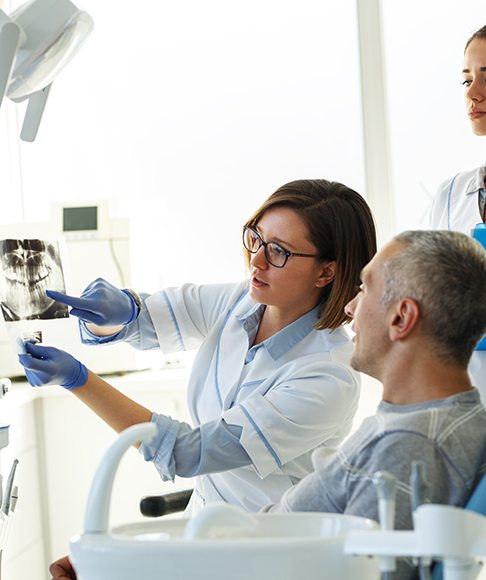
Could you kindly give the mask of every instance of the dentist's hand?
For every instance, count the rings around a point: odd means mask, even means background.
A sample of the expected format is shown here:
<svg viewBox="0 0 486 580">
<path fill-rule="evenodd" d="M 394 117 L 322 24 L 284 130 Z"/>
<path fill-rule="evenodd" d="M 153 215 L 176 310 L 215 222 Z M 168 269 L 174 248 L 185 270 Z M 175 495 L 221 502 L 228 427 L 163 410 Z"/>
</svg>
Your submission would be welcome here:
<svg viewBox="0 0 486 580">
<path fill-rule="evenodd" d="M 60 385 L 70 390 L 82 386 L 86 383 L 88 376 L 88 372 L 85 366 L 69 354 L 53 347 L 49 347 L 29 342 L 24 342 L 26 354 L 19 354 L 18 358 L 25 370 L 26 376 L 30 384 L 36 387 L 51 384 Z"/>
<path fill-rule="evenodd" d="M 133 321 L 138 316 L 138 307 L 134 299 L 128 291 L 119 289 L 114 286 L 102 278 L 98 278 L 89 285 L 83 292 L 79 298 L 70 296 L 56 291 L 46 290 L 46 295 L 55 300 L 64 303 L 72 308 L 70 314 L 79 318 L 85 322 L 93 324 L 97 326 L 110 326 L 125 325 Z"/>
</svg>

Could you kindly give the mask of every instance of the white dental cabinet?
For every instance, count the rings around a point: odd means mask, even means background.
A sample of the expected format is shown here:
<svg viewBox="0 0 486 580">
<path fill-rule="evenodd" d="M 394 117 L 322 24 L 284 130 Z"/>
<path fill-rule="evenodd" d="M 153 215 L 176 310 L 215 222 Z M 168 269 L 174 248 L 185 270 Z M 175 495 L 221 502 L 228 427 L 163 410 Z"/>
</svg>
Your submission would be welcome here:
<svg viewBox="0 0 486 580">
<path fill-rule="evenodd" d="M 116 438 L 116 434 L 70 393 L 59 387 L 32 388 L 26 383 L 13 383 L 9 392 L 0 403 L 10 422 L 10 443 L 0 454 L 1 471 L 5 482 L 13 460 L 19 459 L 15 480 L 19 488 L 19 496 L 9 537 L 3 556 L 2 579 L 15 580 L 49 580 L 48 566 L 53 560 L 67 553 L 69 539 L 82 529 L 86 500 L 94 472 L 103 454 Z M 110 523 L 116 525 L 144 519 L 139 510 L 139 500 L 146 495 L 154 495 L 192 487 L 192 481 L 178 479 L 174 484 L 162 482 L 152 464 L 146 463 L 137 451 L 132 447 L 123 459 L 115 482 L 111 506 Z M 187 421 L 186 384 L 188 369 L 175 368 L 158 371 L 144 371 L 106 379 L 126 394 L 151 409 L 168 414 Z"/>
</svg>

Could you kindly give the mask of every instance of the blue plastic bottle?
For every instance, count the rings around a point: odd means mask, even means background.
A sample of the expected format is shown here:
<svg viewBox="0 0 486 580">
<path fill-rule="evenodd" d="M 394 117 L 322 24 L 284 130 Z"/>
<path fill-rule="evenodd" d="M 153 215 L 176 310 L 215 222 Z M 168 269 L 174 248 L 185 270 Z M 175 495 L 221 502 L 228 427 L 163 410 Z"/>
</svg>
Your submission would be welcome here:
<svg viewBox="0 0 486 580">
<path fill-rule="evenodd" d="M 486 223 L 481 223 L 476 225 L 473 231 L 473 238 L 477 240 L 483 247 L 486 251 Z M 477 345 L 475 350 L 486 350 L 486 334 Z"/>
</svg>

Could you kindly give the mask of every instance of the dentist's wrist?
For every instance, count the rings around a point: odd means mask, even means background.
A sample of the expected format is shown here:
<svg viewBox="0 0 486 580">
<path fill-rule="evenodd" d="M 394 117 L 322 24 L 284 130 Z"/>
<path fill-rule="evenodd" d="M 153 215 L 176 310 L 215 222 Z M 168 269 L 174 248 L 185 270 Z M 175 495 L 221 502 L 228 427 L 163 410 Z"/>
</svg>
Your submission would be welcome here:
<svg viewBox="0 0 486 580">
<path fill-rule="evenodd" d="M 68 390 L 72 390 L 81 387 L 85 385 L 88 379 L 88 371 L 86 367 L 81 362 L 76 360 L 77 366 L 73 375 L 67 382 L 61 384 L 61 386 Z"/>
</svg>

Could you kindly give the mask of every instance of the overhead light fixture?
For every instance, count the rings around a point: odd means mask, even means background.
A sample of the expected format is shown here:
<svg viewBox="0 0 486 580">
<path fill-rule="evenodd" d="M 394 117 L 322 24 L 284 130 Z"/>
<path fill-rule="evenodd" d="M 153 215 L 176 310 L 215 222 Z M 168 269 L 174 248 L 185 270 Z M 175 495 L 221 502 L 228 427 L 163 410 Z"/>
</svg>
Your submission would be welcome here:
<svg viewBox="0 0 486 580">
<path fill-rule="evenodd" d="M 23 141 L 31 141 L 35 139 L 53 80 L 78 51 L 93 28 L 93 20 L 86 12 L 79 9 L 69 0 L 30 0 L 9 15 L 0 10 L 0 106 L 5 96 L 15 102 L 28 101 L 20 137 Z"/>
</svg>

